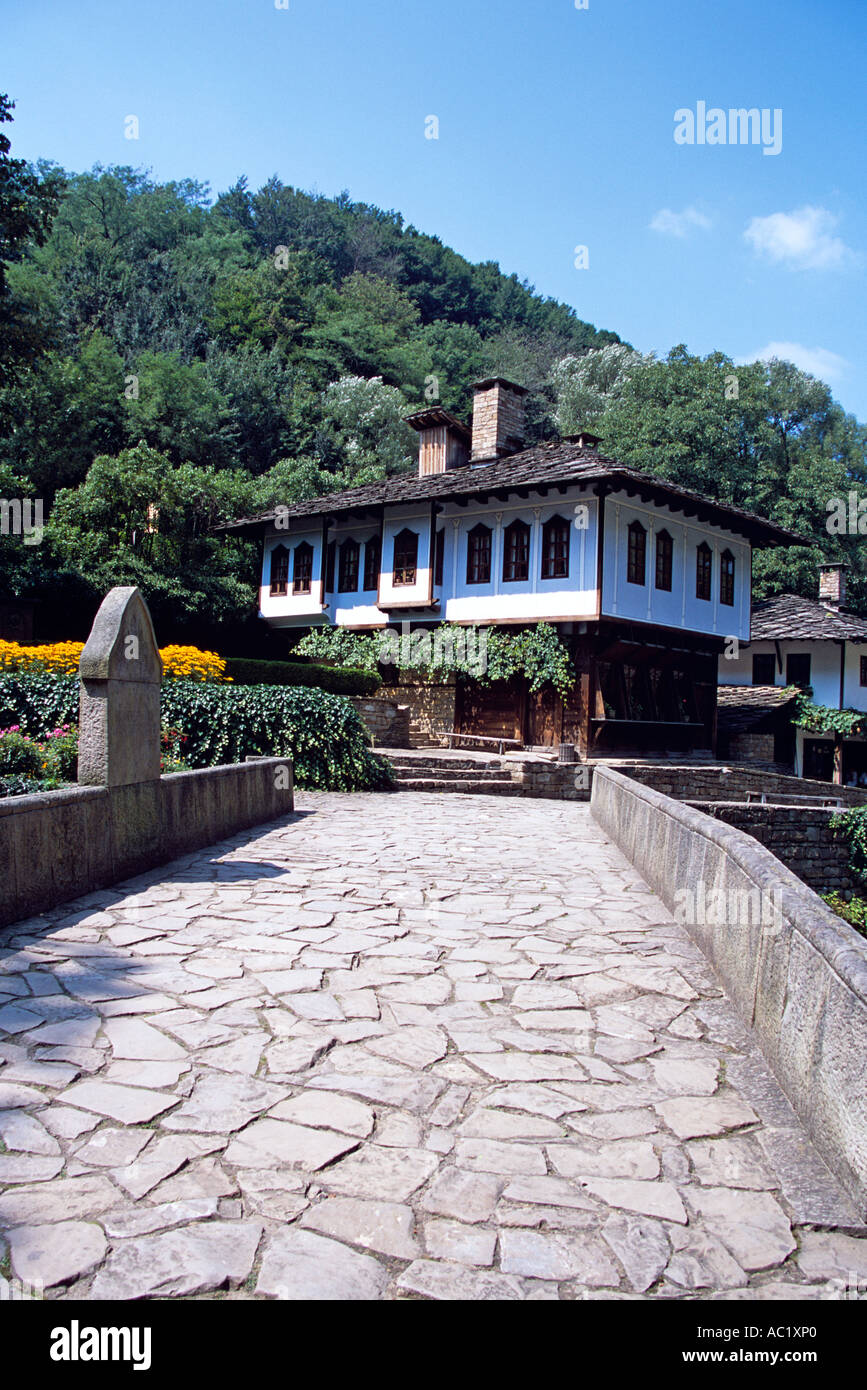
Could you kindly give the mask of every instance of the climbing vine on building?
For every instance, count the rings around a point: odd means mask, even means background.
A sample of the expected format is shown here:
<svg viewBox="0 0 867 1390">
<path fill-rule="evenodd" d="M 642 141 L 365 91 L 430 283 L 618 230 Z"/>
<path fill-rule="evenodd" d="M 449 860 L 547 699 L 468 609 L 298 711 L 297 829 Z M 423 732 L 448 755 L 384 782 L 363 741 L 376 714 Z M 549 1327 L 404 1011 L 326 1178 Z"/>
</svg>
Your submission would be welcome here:
<svg viewBox="0 0 867 1390">
<path fill-rule="evenodd" d="M 375 671 L 379 665 L 391 665 L 433 681 L 454 675 L 483 684 L 523 676 L 532 692 L 551 686 L 564 698 L 574 685 L 575 670 L 567 648 L 554 626 L 541 622 L 522 631 L 508 632 L 492 627 L 480 627 L 443 623 L 434 628 L 402 633 L 391 627 L 377 633 L 356 633 L 337 628 L 317 628 L 306 634 L 295 648 L 295 653 L 345 666 Z"/>
</svg>

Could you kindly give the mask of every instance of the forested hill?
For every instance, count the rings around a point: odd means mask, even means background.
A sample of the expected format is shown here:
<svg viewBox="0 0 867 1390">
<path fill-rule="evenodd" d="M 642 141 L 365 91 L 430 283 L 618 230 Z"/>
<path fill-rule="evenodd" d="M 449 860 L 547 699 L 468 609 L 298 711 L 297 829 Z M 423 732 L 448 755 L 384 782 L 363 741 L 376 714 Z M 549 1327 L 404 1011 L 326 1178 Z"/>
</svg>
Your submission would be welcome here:
<svg viewBox="0 0 867 1390">
<path fill-rule="evenodd" d="M 642 355 L 490 262 L 475 265 L 393 213 L 350 200 L 302 193 L 273 179 L 255 193 L 243 181 L 214 199 L 195 181 L 159 185 L 139 170 L 113 167 L 76 175 L 12 159 L 3 126 L 12 106 L 0 95 L 0 498 L 41 498 L 47 524 L 39 544 L 0 533 L 0 597 L 36 598 L 39 636 L 85 636 L 101 596 L 112 584 L 138 584 L 150 601 L 163 641 L 188 637 L 240 655 L 255 627 L 256 548 L 214 528 L 219 521 L 413 468 L 416 441 L 403 416 L 432 400 L 468 419 L 472 381 L 499 373 L 528 386 L 528 442 L 586 426 L 602 436 L 607 454 L 764 515 L 813 539 L 811 545 L 755 556 L 756 595 L 788 589 L 814 596 L 818 555 L 849 560 L 852 599 L 867 605 L 867 562 L 861 534 L 828 531 L 828 506 L 867 485 L 864 427 L 840 408 L 826 385 L 784 361 L 736 367 L 723 352 L 697 358 L 678 345 L 662 360 Z"/>
<path fill-rule="evenodd" d="M 466 415 L 471 381 L 488 373 L 518 374 L 534 391 L 531 425 L 536 434 L 551 426 L 550 368 L 559 358 L 620 339 L 581 321 L 570 307 L 542 297 L 492 262 L 475 265 L 390 212 L 349 200 L 301 193 L 273 178 L 256 193 L 242 180 L 211 204 L 206 187 L 191 181 L 161 185 L 127 167 L 70 176 L 48 242 L 12 271 L 12 287 L 31 307 L 50 355 L 18 391 L 17 432 L 6 461 L 28 472 L 45 492 L 82 482 L 92 458 L 142 438 L 175 460 L 263 473 L 281 459 L 309 455 L 328 464 L 347 464 L 322 405 L 325 388 L 345 377 L 375 378 L 400 391 L 407 411 L 438 395 L 445 408 Z M 136 376 L 137 399 L 124 396 L 126 376 Z"/>
</svg>

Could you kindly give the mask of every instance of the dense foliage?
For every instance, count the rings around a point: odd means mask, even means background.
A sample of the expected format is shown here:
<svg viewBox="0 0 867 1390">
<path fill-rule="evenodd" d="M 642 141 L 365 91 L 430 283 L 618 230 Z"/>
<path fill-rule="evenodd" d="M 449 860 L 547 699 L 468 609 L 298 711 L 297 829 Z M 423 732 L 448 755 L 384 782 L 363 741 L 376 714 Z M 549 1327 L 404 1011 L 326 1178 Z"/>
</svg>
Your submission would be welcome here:
<svg viewBox="0 0 867 1390">
<path fill-rule="evenodd" d="M 719 351 L 700 359 L 679 344 L 663 360 L 645 357 L 619 344 L 561 362 L 555 372 L 558 426 L 565 435 L 583 424 L 602 436 L 602 451 L 628 464 L 768 518 L 806 538 L 808 545 L 754 552 L 754 597 L 789 591 L 815 598 L 817 551 L 826 559 L 849 561 L 851 600 L 867 605 L 867 555 L 862 534 L 837 534 L 828 524 L 853 492 L 867 499 L 867 429 L 840 407 L 825 384 L 785 361 L 739 365 Z"/>
<path fill-rule="evenodd" d="M 85 635 L 97 600 L 113 583 L 139 583 L 166 640 L 201 638 L 207 625 L 237 623 L 237 650 L 251 652 L 258 547 L 211 530 L 220 521 L 413 467 L 415 436 L 402 417 L 434 399 L 465 416 L 473 380 L 494 371 L 532 376 L 531 429 L 548 429 L 554 402 L 549 369 L 557 359 L 617 340 L 490 262 L 474 265 L 392 213 L 350 199 L 305 193 L 272 179 L 255 193 L 243 179 L 215 199 L 194 179 L 158 185 L 143 171 L 113 166 L 75 175 L 10 159 L 6 136 L 0 140 L 0 297 L 9 331 L 0 336 L 0 369 L 15 387 L 0 387 L 0 496 L 43 498 L 48 522 L 44 544 L 29 549 L 0 537 L 0 592 L 46 599 L 45 614 L 62 631 Z M 11 118 L 9 103 L 0 98 L 0 123 Z"/>
<path fill-rule="evenodd" d="M 867 806 L 856 806 L 831 817 L 830 826 L 835 835 L 843 838 L 849 850 L 849 867 L 853 875 L 860 884 L 867 888 Z"/>
<path fill-rule="evenodd" d="M 368 734 L 350 701 L 322 690 L 275 686 L 240 686 L 198 681 L 166 681 L 161 692 L 162 726 L 169 736 L 163 743 L 164 769 L 169 770 L 182 766 L 195 768 L 242 761 L 249 755 L 291 756 L 295 764 L 295 780 L 300 787 L 342 790 L 360 790 L 389 785 L 388 770 L 370 750 Z M 0 728 L 16 727 L 16 732 L 44 744 L 60 726 L 78 723 L 78 678 L 40 673 L 0 674 Z M 20 775 L 30 775 L 29 767 L 20 769 Z"/>
<path fill-rule="evenodd" d="M 810 544 L 755 556 L 756 592 L 815 592 L 815 553 L 849 561 L 852 599 L 867 602 L 867 553 L 858 534 L 831 534 L 826 525 L 832 499 L 867 494 L 864 427 L 843 412 L 823 383 L 784 362 L 738 366 L 720 352 L 700 359 L 678 345 L 662 360 L 640 354 L 490 262 L 474 265 L 391 210 L 295 190 L 274 178 L 254 193 L 243 179 L 215 198 L 194 179 L 158 184 L 142 171 L 116 166 L 74 175 L 14 159 L 0 130 L 0 498 L 42 500 L 46 518 L 41 545 L 0 533 L 0 594 L 42 600 L 37 612 L 44 637 L 85 636 L 100 598 L 112 584 L 139 584 L 163 639 L 265 657 L 285 655 L 285 636 L 263 633 L 255 622 L 258 545 L 215 527 L 227 520 L 413 468 L 414 438 L 403 416 L 432 401 L 467 419 L 473 380 L 499 372 L 527 385 L 527 442 L 588 426 L 602 435 L 604 451 L 626 462 L 767 516 L 804 534 Z M 11 119 L 11 104 L 0 96 L 0 127 Z"/>
<path fill-rule="evenodd" d="M 816 705 L 812 701 L 811 692 L 801 691 L 796 700 L 792 723 L 808 732 L 824 734 L 835 733 L 847 737 L 863 733 L 867 718 L 864 712 L 849 708 L 840 708 Z"/>
<path fill-rule="evenodd" d="M 371 695 L 383 684 L 381 678 L 371 670 L 324 666 L 312 663 L 286 662 L 238 658 L 230 658 L 226 664 L 227 675 L 237 685 L 278 685 L 302 687 L 311 686 L 334 694 L 351 695 Z"/>
<path fill-rule="evenodd" d="M 862 897 L 854 896 L 848 899 L 836 892 L 821 894 L 824 900 L 833 911 L 863 936 L 867 938 L 867 901 Z"/>
<path fill-rule="evenodd" d="M 163 721 L 184 731 L 188 741 L 184 748 L 184 761 L 193 768 L 243 761 L 249 755 L 291 756 L 295 766 L 295 780 L 300 787 L 359 791 L 389 784 L 385 766 L 370 750 L 368 736 L 353 706 L 343 698 L 319 690 L 272 686 L 227 687 L 177 682 L 162 688 Z"/>
</svg>

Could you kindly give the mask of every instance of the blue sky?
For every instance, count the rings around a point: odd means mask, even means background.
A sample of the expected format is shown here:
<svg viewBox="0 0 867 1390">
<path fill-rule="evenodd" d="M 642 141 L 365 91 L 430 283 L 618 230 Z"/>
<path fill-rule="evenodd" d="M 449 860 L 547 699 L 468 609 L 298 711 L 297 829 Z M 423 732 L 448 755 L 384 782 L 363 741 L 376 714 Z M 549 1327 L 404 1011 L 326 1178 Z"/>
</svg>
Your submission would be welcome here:
<svg viewBox="0 0 867 1390">
<path fill-rule="evenodd" d="M 147 166 L 158 179 L 197 177 L 220 192 L 244 172 L 254 188 L 275 172 L 285 183 L 391 207 L 473 260 L 493 260 L 643 350 L 663 353 L 680 340 L 700 354 L 718 348 L 744 360 L 774 350 L 826 379 L 845 408 L 867 420 L 867 338 L 864 331 L 867 254 L 864 172 L 867 5 L 863 0 L 591 0 L 583 10 L 572 0 L 289 0 L 284 10 L 267 0 L 0 0 L 4 55 L 2 86 L 17 101 L 12 152 L 82 170 L 97 162 Z M 760 144 L 676 144 L 674 113 L 701 103 L 724 110 L 741 107 L 782 111 L 782 149 L 766 156 Z M 123 136 L 128 115 L 139 117 L 139 140 Z M 425 119 L 439 119 L 439 139 L 425 139 Z M 575 247 L 587 246 L 589 267 L 576 269 Z"/>
</svg>

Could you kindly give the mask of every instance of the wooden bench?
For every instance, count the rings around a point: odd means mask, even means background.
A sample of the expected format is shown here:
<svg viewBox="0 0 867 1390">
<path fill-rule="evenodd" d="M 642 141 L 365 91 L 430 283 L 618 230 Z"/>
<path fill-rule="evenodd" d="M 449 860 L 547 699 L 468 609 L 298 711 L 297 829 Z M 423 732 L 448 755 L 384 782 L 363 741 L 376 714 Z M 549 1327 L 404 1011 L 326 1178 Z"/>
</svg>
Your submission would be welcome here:
<svg viewBox="0 0 867 1390">
<path fill-rule="evenodd" d="M 496 745 L 498 754 L 502 756 L 507 746 L 520 750 L 524 747 L 522 740 L 468 734 L 448 733 L 444 735 L 448 741 L 448 748 L 454 748 L 456 739 L 462 743 L 476 743 Z"/>
<path fill-rule="evenodd" d="M 788 793 L 774 793 L 747 791 L 747 804 L 767 804 L 827 808 L 843 808 L 845 803 L 839 796 L 803 795 Z"/>
</svg>

